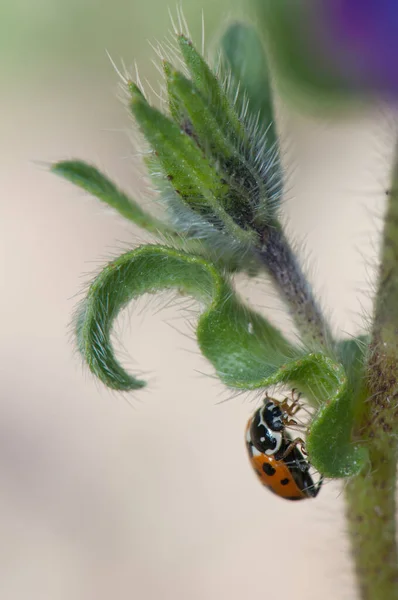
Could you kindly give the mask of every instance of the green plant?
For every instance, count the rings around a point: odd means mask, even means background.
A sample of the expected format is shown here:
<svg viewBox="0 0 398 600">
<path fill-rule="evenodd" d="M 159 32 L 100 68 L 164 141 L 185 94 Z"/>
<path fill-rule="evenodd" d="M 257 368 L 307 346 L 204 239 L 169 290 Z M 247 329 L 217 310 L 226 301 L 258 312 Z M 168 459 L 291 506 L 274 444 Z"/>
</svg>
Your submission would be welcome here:
<svg viewBox="0 0 398 600">
<path fill-rule="evenodd" d="M 147 165 L 164 207 L 163 219 L 155 219 L 93 166 L 76 160 L 55 163 L 51 170 L 89 192 L 159 239 L 160 243 L 140 246 L 113 260 L 95 277 L 75 317 L 77 348 L 93 374 L 110 388 L 124 391 L 141 389 L 146 382 L 125 371 L 117 359 L 110 339 L 116 316 L 128 303 L 143 294 L 172 289 L 194 296 L 203 308 L 195 331 L 201 352 L 212 364 L 219 378 L 230 388 L 244 390 L 263 389 L 276 384 L 298 388 L 315 408 L 306 436 L 310 462 L 328 478 L 345 478 L 349 525 L 363 597 L 375 599 L 398 598 L 398 570 L 395 543 L 395 504 L 397 407 L 398 247 L 398 203 L 395 180 L 390 189 L 373 329 L 368 336 L 346 340 L 335 339 L 293 251 L 280 220 L 284 185 L 266 56 L 255 28 L 233 23 L 222 36 L 218 66 L 213 71 L 185 34 L 176 34 L 182 64 L 180 71 L 163 59 L 168 114 L 150 106 L 141 87 L 126 78 L 125 83 L 132 114 L 148 146 Z M 250 276 L 268 274 L 295 322 L 301 343 L 294 345 L 265 318 L 246 305 L 234 290 L 233 277 L 240 272 Z"/>
</svg>

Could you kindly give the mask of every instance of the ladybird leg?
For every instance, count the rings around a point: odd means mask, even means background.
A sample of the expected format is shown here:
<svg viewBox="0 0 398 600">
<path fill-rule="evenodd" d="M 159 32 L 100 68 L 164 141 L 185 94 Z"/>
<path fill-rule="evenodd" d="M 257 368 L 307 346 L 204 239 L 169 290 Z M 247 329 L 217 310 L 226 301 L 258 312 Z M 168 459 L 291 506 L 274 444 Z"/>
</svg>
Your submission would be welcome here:
<svg viewBox="0 0 398 600">
<path fill-rule="evenodd" d="M 267 402 L 265 401 L 270 401 L 277 405 L 281 407 L 283 403 L 283 402 L 280 401 L 276 399 L 269 395 L 268 391 L 265 392 L 265 397 L 263 401 L 265 403 Z"/>
<path fill-rule="evenodd" d="M 314 493 L 313 497 L 315 498 L 318 494 L 320 490 L 323 483 L 324 479 L 323 475 L 321 475 L 319 480 L 315 488 L 314 489 Z"/>
<path fill-rule="evenodd" d="M 308 429 L 307 425 L 301 424 L 300 424 L 296 421 L 293 419 L 285 419 L 284 422 L 284 426 L 290 428 L 294 429 L 298 431 L 306 432 L 309 430 Z"/>
<path fill-rule="evenodd" d="M 295 438 L 295 439 L 291 441 L 281 457 L 281 459 L 284 459 L 293 449 L 295 447 L 299 445 L 301 446 L 301 451 L 304 456 L 308 455 L 305 448 L 305 444 L 304 440 L 301 439 L 303 438 Z"/>
<path fill-rule="evenodd" d="M 268 389 L 265 393 L 265 396 L 263 400 L 264 405 L 269 401 L 273 400 L 270 396 L 268 392 Z"/>
<path fill-rule="evenodd" d="M 297 404 L 295 405 L 291 405 L 290 409 L 290 413 L 292 417 L 293 416 L 302 409 L 302 405 L 301 404 Z"/>
<path fill-rule="evenodd" d="M 290 407 L 290 415 L 293 416 L 300 410 L 302 406 L 301 406 L 300 402 L 302 395 L 296 388 L 293 388 L 291 392 L 292 399 L 292 403 Z"/>
<path fill-rule="evenodd" d="M 296 390 L 292 390 L 292 402 L 293 403 L 289 404 L 290 401 L 289 398 L 285 398 L 282 402 L 279 402 L 279 405 L 282 411 L 286 413 L 289 417 L 293 417 L 302 407 L 302 406 L 299 402 L 301 398 L 301 394 L 299 392 L 296 396 Z"/>
<path fill-rule="evenodd" d="M 300 431 L 307 432 L 308 428 L 307 425 L 301 424 L 300 424 L 296 421 L 293 419 L 285 419 L 284 422 L 284 426 L 287 427 Z"/>
<path fill-rule="evenodd" d="M 290 399 L 286 398 L 283 401 L 279 401 L 273 400 L 275 404 L 277 404 L 283 413 L 289 417 L 293 416 L 294 412 L 294 409 L 292 412 L 292 405 L 289 404 L 289 400 Z"/>
<path fill-rule="evenodd" d="M 292 397 L 292 401 L 295 403 L 296 403 L 301 399 L 302 395 L 303 394 L 296 389 L 298 388 L 293 388 L 291 392 Z"/>
</svg>

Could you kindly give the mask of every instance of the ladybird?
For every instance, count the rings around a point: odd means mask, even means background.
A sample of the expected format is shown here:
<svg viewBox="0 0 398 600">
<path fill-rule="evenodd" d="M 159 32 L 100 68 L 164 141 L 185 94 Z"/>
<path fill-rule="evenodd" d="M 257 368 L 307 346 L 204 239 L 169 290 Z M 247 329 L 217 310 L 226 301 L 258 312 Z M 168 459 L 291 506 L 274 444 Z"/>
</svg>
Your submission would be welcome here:
<svg viewBox="0 0 398 600">
<path fill-rule="evenodd" d="M 258 408 L 248 422 L 246 429 L 246 444 L 251 464 L 262 484 L 278 496 L 291 500 L 299 500 L 307 498 L 314 498 L 318 495 L 323 481 L 322 476 L 316 484 L 310 473 L 310 464 L 303 454 L 305 446 L 301 438 L 293 439 L 286 430 L 287 426 L 297 425 L 295 421 L 291 418 L 300 408 L 297 397 L 290 406 L 287 398 L 282 402 L 271 398 L 267 395 L 262 406 Z"/>
</svg>

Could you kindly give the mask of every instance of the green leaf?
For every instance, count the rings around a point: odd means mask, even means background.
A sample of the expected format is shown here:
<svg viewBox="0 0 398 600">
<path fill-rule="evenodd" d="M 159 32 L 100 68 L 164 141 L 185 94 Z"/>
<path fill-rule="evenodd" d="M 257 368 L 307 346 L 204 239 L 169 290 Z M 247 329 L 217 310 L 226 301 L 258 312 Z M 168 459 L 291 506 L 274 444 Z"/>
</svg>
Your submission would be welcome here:
<svg viewBox="0 0 398 600">
<path fill-rule="evenodd" d="M 290 344 L 277 329 L 263 317 L 243 304 L 234 292 L 228 280 L 212 263 L 200 257 L 162 246 L 147 245 L 136 249 L 121 256 L 104 268 L 91 285 L 87 297 L 78 311 L 76 326 L 78 348 L 92 372 L 109 387 L 118 390 L 140 389 L 145 382 L 126 372 L 115 357 L 111 342 L 111 333 L 116 316 L 132 300 L 146 293 L 157 293 L 163 290 L 172 289 L 194 296 L 204 307 L 198 321 L 196 335 L 201 352 L 212 364 L 219 378 L 231 388 L 246 390 L 266 388 L 276 384 L 287 384 L 305 392 L 311 398 L 317 398 L 319 408 L 311 427 L 307 442 L 311 463 L 327 477 L 344 477 L 354 474 L 363 466 L 366 456 L 365 451 L 353 444 L 350 437 L 352 425 L 352 386 L 343 366 L 320 353 L 308 353 Z"/>
<path fill-rule="evenodd" d="M 213 113 L 212 108 L 204 99 L 192 82 L 183 75 L 170 67 L 168 71 L 167 81 L 169 93 L 173 99 L 174 107 L 178 103 L 190 124 L 191 134 L 200 148 L 204 150 L 206 155 L 212 158 L 223 180 L 227 184 L 226 191 L 221 200 L 224 210 L 244 229 L 248 229 L 254 222 L 260 191 L 265 195 L 264 183 L 258 173 L 247 162 L 238 144 L 236 148 L 219 124 Z"/>
<path fill-rule="evenodd" d="M 368 459 L 368 452 L 366 448 L 353 442 L 351 436 L 353 426 L 352 397 L 349 390 L 342 390 L 340 394 L 330 400 L 330 404 L 323 406 L 311 427 L 306 446 L 314 466 L 327 477 L 340 478 L 356 475 L 362 470 Z"/>
<path fill-rule="evenodd" d="M 198 137 L 199 146 L 204 147 L 205 151 L 209 151 L 213 154 L 223 156 L 225 160 L 234 154 L 234 149 L 230 142 L 221 129 L 218 122 L 209 106 L 193 83 L 182 74 L 169 65 L 166 71 L 166 78 L 168 90 L 172 105 L 182 107 L 193 126 L 194 135 Z"/>
<path fill-rule="evenodd" d="M 136 202 L 131 199 L 103 174 L 93 166 L 78 160 L 71 160 L 58 162 L 51 166 L 51 171 L 83 189 L 118 211 L 124 217 L 130 220 L 140 227 L 152 233 L 170 233 L 173 231 L 168 226 L 144 211 Z"/>
<path fill-rule="evenodd" d="M 174 68 L 168 61 L 164 60 L 163 63 L 163 67 L 166 84 L 167 93 L 168 99 L 168 103 L 170 114 L 174 120 L 180 127 L 183 122 L 189 118 L 178 95 L 174 89 L 173 82 L 173 78 Z"/>
<path fill-rule="evenodd" d="M 148 104 L 142 95 L 132 95 L 131 105 L 132 111 L 142 131 L 155 153 L 157 159 L 174 188 L 186 204 L 210 220 L 217 221 L 220 227 L 225 229 L 234 239 L 247 246 L 251 244 L 254 238 L 254 234 L 239 227 L 223 208 L 222 201 L 227 191 L 227 187 L 221 180 L 215 168 L 204 155 L 193 139 L 162 113 Z"/>
<path fill-rule="evenodd" d="M 229 81 L 228 93 L 234 102 L 234 107 L 244 123 L 251 139 L 250 144 L 244 149 L 247 161 L 256 175 L 259 203 L 257 211 L 257 223 L 269 223 L 279 206 L 282 195 L 283 183 L 282 172 L 279 155 L 279 142 L 273 107 L 273 97 L 267 58 L 263 44 L 255 28 L 249 25 L 234 22 L 226 31 L 220 41 L 221 54 L 220 67 L 225 79 Z"/>
<path fill-rule="evenodd" d="M 222 56 L 222 67 L 231 73 L 233 79 L 231 92 L 236 98 L 236 109 L 242 114 L 245 109 L 245 104 L 248 99 L 248 109 L 254 119 L 258 116 L 260 123 L 266 128 L 270 148 L 278 144 L 278 140 L 274 118 L 273 99 L 268 62 L 262 40 L 253 26 L 241 23 L 234 23 L 227 28 L 220 41 Z"/>
<path fill-rule="evenodd" d="M 206 203 L 213 208 L 216 203 L 215 199 L 223 194 L 223 186 L 217 173 L 190 136 L 186 135 L 183 130 L 158 110 L 150 106 L 142 96 L 133 94 L 131 104 L 132 112 L 144 135 L 154 151 L 158 161 L 163 168 L 165 173 L 175 189 L 189 202 L 195 203 L 195 199 L 200 198 L 202 203 Z"/>
<path fill-rule="evenodd" d="M 365 338 L 344 340 L 338 344 L 337 349 L 338 355 L 344 366 L 340 371 L 334 392 L 321 407 L 312 423 L 309 435 L 307 439 L 307 449 L 314 465 L 320 472 L 329 477 L 347 477 L 357 474 L 364 466 L 368 459 L 368 450 L 352 440 L 352 430 L 357 417 L 358 399 L 364 394 L 364 374 Z"/>
<path fill-rule="evenodd" d="M 119 390 L 139 389 L 145 383 L 128 374 L 116 360 L 110 340 L 111 332 L 116 316 L 130 301 L 145 293 L 153 293 L 168 289 L 176 289 L 192 295 L 204 305 L 205 309 L 199 319 L 197 333 L 199 345 L 203 353 L 213 364 L 221 380 L 231 387 L 246 389 L 253 389 L 269 385 L 269 381 L 276 381 L 275 372 L 294 356 L 301 356 L 301 351 L 291 346 L 269 322 L 240 303 L 227 280 L 223 277 L 216 267 L 202 258 L 166 247 L 148 245 L 136 249 L 121 256 L 104 268 L 91 285 L 87 296 L 79 309 L 76 322 L 78 348 L 92 372 L 109 387 Z"/>
<path fill-rule="evenodd" d="M 127 89 L 130 93 L 131 96 L 138 96 L 145 100 L 145 97 L 142 91 L 138 85 L 134 81 L 130 80 L 127 83 Z"/>
<path fill-rule="evenodd" d="M 349 380 L 349 384 L 355 393 L 363 384 L 364 366 L 367 358 L 365 357 L 370 340 L 368 336 L 364 335 L 357 337 L 350 338 L 338 342 L 336 351 L 340 360 L 346 371 Z"/>
<path fill-rule="evenodd" d="M 213 113 L 220 125 L 226 135 L 240 144 L 246 145 L 248 141 L 245 129 L 238 116 L 235 110 L 221 86 L 215 74 L 213 73 L 204 59 L 196 50 L 191 41 L 183 35 L 179 35 L 178 40 L 180 49 L 194 84 L 208 104 L 213 109 Z"/>
</svg>

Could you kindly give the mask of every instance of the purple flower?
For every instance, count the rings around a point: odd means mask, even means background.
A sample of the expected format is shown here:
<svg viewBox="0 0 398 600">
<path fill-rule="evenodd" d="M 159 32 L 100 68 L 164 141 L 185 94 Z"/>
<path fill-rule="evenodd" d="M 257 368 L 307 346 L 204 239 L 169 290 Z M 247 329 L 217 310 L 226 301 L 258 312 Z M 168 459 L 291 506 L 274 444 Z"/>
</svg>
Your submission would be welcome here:
<svg viewBox="0 0 398 600">
<path fill-rule="evenodd" d="M 340 73 L 355 87 L 361 87 L 396 95 L 398 91 L 398 0 L 318 0 L 314 5 L 316 9 L 316 17 L 313 23 L 317 28 L 316 35 L 319 43 Z"/>
</svg>

